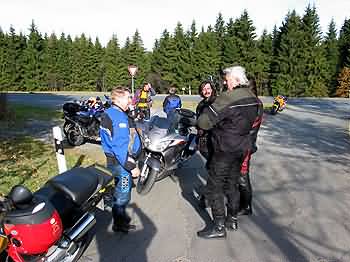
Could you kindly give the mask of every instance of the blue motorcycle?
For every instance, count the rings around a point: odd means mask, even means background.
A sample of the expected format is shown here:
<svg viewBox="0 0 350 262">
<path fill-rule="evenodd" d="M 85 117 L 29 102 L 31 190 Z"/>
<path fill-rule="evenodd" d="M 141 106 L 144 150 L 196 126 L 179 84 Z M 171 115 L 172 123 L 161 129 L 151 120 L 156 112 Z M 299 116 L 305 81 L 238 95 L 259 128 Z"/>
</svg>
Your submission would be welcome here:
<svg viewBox="0 0 350 262">
<path fill-rule="evenodd" d="M 102 99 L 97 98 L 92 104 L 91 99 L 79 101 L 65 103 L 63 106 L 63 110 L 65 122 L 63 126 L 63 131 L 66 137 L 69 144 L 73 146 L 78 146 L 88 141 L 100 142 L 99 131 L 101 116 L 105 109 L 111 105 L 111 102 L 108 96 L 105 96 L 106 101 L 102 103 Z"/>
</svg>

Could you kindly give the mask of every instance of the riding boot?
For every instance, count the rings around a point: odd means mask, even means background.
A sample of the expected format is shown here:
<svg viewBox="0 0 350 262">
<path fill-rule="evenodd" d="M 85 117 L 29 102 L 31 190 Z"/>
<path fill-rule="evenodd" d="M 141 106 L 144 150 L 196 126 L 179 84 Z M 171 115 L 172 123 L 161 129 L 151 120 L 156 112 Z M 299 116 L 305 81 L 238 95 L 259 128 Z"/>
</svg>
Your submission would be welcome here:
<svg viewBox="0 0 350 262">
<path fill-rule="evenodd" d="M 249 176 L 249 174 L 245 175 L 247 176 L 241 176 L 240 179 L 239 192 L 240 190 L 240 202 L 238 214 L 239 216 L 244 215 L 251 215 L 252 213 L 252 204 L 251 206 L 252 200 L 252 191 Z"/>
<path fill-rule="evenodd" d="M 122 232 L 127 233 L 130 231 L 136 230 L 136 226 L 131 224 L 130 225 L 131 219 L 126 213 L 125 209 L 122 209 L 122 211 L 119 207 L 117 208 L 113 207 L 112 209 L 113 217 L 113 223 L 112 230 L 115 232 Z"/>
<path fill-rule="evenodd" d="M 244 207 L 240 208 L 240 210 L 238 212 L 238 216 L 247 215 L 252 215 L 252 209 L 251 205 L 246 206 L 248 207 Z"/>
<path fill-rule="evenodd" d="M 225 224 L 225 228 L 228 230 L 233 231 L 237 231 L 238 229 L 238 224 L 237 217 L 235 216 L 229 215 L 226 217 Z"/>
<path fill-rule="evenodd" d="M 205 238 L 205 239 L 218 238 L 226 238 L 226 232 L 224 222 L 225 224 L 225 218 L 222 216 L 214 217 L 214 223 L 208 227 L 205 228 L 197 233 L 198 237 Z"/>
</svg>

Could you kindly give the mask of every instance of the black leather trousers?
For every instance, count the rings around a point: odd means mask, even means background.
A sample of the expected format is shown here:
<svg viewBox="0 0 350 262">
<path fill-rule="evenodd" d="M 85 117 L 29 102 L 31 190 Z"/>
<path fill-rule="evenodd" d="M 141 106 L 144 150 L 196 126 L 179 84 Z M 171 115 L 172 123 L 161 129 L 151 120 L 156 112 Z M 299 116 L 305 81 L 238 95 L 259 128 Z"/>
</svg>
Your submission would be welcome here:
<svg viewBox="0 0 350 262">
<path fill-rule="evenodd" d="M 239 182 L 241 165 L 242 161 L 242 157 L 238 157 L 231 154 L 224 154 L 215 152 L 212 156 L 208 165 L 209 171 L 208 169 L 209 174 L 207 182 L 206 191 L 206 196 L 209 202 L 212 212 L 213 217 L 220 217 L 226 215 L 225 196 L 227 200 L 227 210 L 232 216 L 236 216 L 239 209 L 239 202 L 240 198 L 239 189 Z"/>
</svg>

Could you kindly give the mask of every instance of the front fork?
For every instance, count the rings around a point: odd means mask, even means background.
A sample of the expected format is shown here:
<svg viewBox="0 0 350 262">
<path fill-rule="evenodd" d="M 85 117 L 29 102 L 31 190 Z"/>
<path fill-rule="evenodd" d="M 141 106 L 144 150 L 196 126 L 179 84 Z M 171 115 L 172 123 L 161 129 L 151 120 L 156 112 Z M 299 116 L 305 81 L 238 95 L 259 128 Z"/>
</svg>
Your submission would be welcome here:
<svg viewBox="0 0 350 262">
<path fill-rule="evenodd" d="M 143 179 L 147 178 L 146 169 L 147 171 L 147 164 L 148 160 L 151 156 L 151 153 L 147 153 L 145 159 L 144 158 L 144 163 L 142 168 L 141 173 L 140 175 L 142 180 L 145 180 Z"/>
</svg>

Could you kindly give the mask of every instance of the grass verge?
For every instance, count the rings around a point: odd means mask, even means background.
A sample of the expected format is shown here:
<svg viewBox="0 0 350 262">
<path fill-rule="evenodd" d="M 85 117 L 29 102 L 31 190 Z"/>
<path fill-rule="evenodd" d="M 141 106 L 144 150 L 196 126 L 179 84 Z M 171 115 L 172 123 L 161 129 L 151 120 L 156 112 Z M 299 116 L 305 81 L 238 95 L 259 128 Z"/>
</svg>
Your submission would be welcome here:
<svg viewBox="0 0 350 262">
<path fill-rule="evenodd" d="M 48 121 L 56 119 L 62 117 L 62 111 L 58 110 L 50 109 L 42 107 L 32 106 L 17 104 L 8 104 L 8 112 L 5 117 L 5 118 L 0 121 L 0 124 L 6 128 L 10 129 L 14 129 L 23 128 L 26 122 L 31 120 Z"/>
<path fill-rule="evenodd" d="M 11 104 L 8 109 L 8 113 L 5 118 L 0 121 L 1 128 L 0 133 L 0 196 L 6 195 L 14 185 L 23 184 L 32 190 L 36 190 L 46 182 L 52 176 L 57 175 L 58 169 L 54 146 L 50 144 L 39 141 L 31 137 L 30 134 L 24 135 L 18 135 L 16 131 L 26 128 L 26 123 L 31 120 L 42 121 L 55 121 L 63 115 L 60 111 L 44 108 L 15 104 Z M 68 169 L 76 165 L 84 166 L 93 164 L 93 161 L 87 157 L 83 156 L 75 149 L 66 149 L 65 152 Z"/>
<path fill-rule="evenodd" d="M 22 184 L 34 191 L 40 187 L 50 178 L 58 174 L 57 162 L 55 152 L 54 146 L 34 139 L 28 136 L 21 136 L 2 140 L 0 143 L 0 196 L 6 195 L 14 185 Z M 95 163 L 89 158 L 79 154 L 76 149 L 66 149 L 65 154 L 67 162 L 67 168 L 69 169 L 76 165 L 79 166 L 86 166 Z"/>
</svg>

